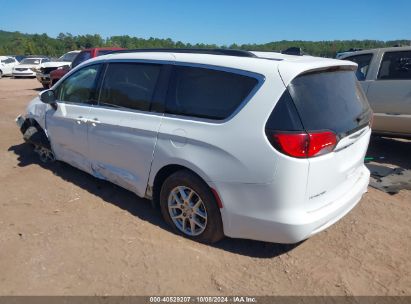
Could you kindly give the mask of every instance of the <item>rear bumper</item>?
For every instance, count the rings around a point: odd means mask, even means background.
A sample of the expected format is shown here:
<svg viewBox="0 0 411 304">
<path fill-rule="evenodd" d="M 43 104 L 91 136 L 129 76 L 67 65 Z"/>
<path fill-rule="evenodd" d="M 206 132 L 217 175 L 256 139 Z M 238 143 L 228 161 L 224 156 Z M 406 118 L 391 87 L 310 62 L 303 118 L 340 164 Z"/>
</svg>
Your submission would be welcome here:
<svg viewBox="0 0 411 304">
<path fill-rule="evenodd" d="M 324 230 L 339 220 L 357 205 L 363 195 L 367 190 L 370 174 L 367 168 L 363 165 L 360 176 L 353 187 L 344 195 L 321 208 L 311 212 L 306 211 L 303 204 L 295 204 L 295 202 L 282 202 L 278 204 L 275 203 L 276 194 L 272 192 L 273 188 L 270 184 L 260 185 L 252 184 L 248 185 L 244 184 L 236 186 L 228 191 L 236 191 L 236 195 L 220 195 L 224 206 L 221 210 L 223 221 L 225 235 L 236 238 L 244 238 L 279 243 L 297 243 L 310 237 Z M 236 208 L 236 200 L 243 202 L 248 199 L 240 208 Z M 223 185 L 215 184 L 214 186 L 218 189 L 228 185 Z M 248 205 L 248 209 L 242 206 Z"/>
</svg>

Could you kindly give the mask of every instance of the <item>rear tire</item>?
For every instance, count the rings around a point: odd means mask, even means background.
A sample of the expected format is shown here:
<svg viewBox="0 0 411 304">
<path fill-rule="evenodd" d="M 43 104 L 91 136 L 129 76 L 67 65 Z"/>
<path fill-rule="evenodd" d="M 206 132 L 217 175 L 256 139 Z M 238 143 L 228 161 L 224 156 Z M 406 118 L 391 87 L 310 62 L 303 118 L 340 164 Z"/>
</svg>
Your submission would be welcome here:
<svg viewBox="0 0 411 304">
<path fill-rule="evenodd" d="M 204 243 L 214 243 L 220 240 L 224 237 L 221 215 L 216 201 L 208 185 L 196 175 L 187 170 L 181 170 L 169 176 L 164 182 L 161 188 L 160 197 L 160 207 L 163 218 L 177 233 L 193 240 Z"/>
<path fill-rule="evenodd" d="M 3 73 L 0 69 L 0 80 L 2 78 L 3 74 Z"/>
</svg>

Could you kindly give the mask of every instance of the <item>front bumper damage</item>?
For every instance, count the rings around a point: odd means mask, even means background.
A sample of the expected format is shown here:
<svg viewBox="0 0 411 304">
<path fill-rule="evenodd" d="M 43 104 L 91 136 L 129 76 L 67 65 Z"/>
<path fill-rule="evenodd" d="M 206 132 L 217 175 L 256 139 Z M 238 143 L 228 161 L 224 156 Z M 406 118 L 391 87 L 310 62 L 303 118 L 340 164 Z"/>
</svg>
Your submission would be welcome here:
<svg viewBox="0 0 411 304">
<path fill-rule="evenodd" d="M 21 115 L 19 115 L 15 120 L 18 127 L 23 136 L 24 141 L 34 146 L 34 151 L 39 155 L 42 162 L 54 161 L 55 157 L 51 147 L 50 143 L 46 134 L 44 131 L 36 122 Z"/>
<path fill-rule="evenodd" d="M 25 118 L 21 115 L 19 115 L 15 120 L 16 123 L 20 130 L 21 132 L 22 130 L 22 126 L 23 126 L 25 122 Z"/>
<path fill-rule="evenodd" d="M 39 82 L 45 85 L 50 85 L 51 81 L 50 80 L 50 74 L 38 73 L 36 73 L 36 77 Z"/>
</svg>

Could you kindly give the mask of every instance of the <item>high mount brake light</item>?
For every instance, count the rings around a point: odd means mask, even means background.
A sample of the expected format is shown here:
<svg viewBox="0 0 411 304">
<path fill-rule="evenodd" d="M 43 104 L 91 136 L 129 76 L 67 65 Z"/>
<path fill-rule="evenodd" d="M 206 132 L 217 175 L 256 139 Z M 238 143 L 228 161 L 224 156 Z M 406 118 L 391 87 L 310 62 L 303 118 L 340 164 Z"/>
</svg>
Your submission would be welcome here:
<svg viewBox="0 0 411 304">
<path fill-rule="evenodd" d="M 332 152 L 337 143 L 337 136 L 332 131 L 325 131 L 321 132 L 296 132 L 298 133 L 290 132 L 269 132 L 270 140 L 274 147 L 281 152 L 290 156 L 298 158 L 308 158 L 323 155 Z"/>
</svg>

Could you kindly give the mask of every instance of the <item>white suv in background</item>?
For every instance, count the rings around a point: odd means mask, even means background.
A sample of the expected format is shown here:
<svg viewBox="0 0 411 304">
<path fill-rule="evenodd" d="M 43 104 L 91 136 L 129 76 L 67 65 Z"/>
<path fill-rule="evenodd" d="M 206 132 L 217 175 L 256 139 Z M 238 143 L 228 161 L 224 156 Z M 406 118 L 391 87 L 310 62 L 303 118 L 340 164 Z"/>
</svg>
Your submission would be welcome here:
<svg viewBox="0 0 411 304">
<path fill-rule="evenodd" d="M 11 76 L 12 74 L 12 69 L 13 69 L 15 65 L 19 64 L 19 63 L 15 58 L 8 56 L 0 56 L 0 78 L 2 78 L 2 76 Z"/>
<path fill-rule="evenodd" d="M 356 65 L 351 62 L 302 56 L 293 56 L 271 53 L 222 50 L 142 50 L 115 53 L 89 60 L 74 69 L 49 90 L 44 92 L 29 104 L 26 117 L 19 116 L 17 120 L 25 139 L 34 145 L 44 160 L 56 158 L 93 175 L 98 178 L 105 179 L 152 200 L 160 206 L 163 217 L 177 232 L 200 242 L 214 242 L 226 236 L 284 243 L 294 243 L 305 239 L 333 224 L 353 208 L 367 189 L 370 174 L 363 162 L 369 141 L 371 110 L 354 74 Z"/>
</svg>

